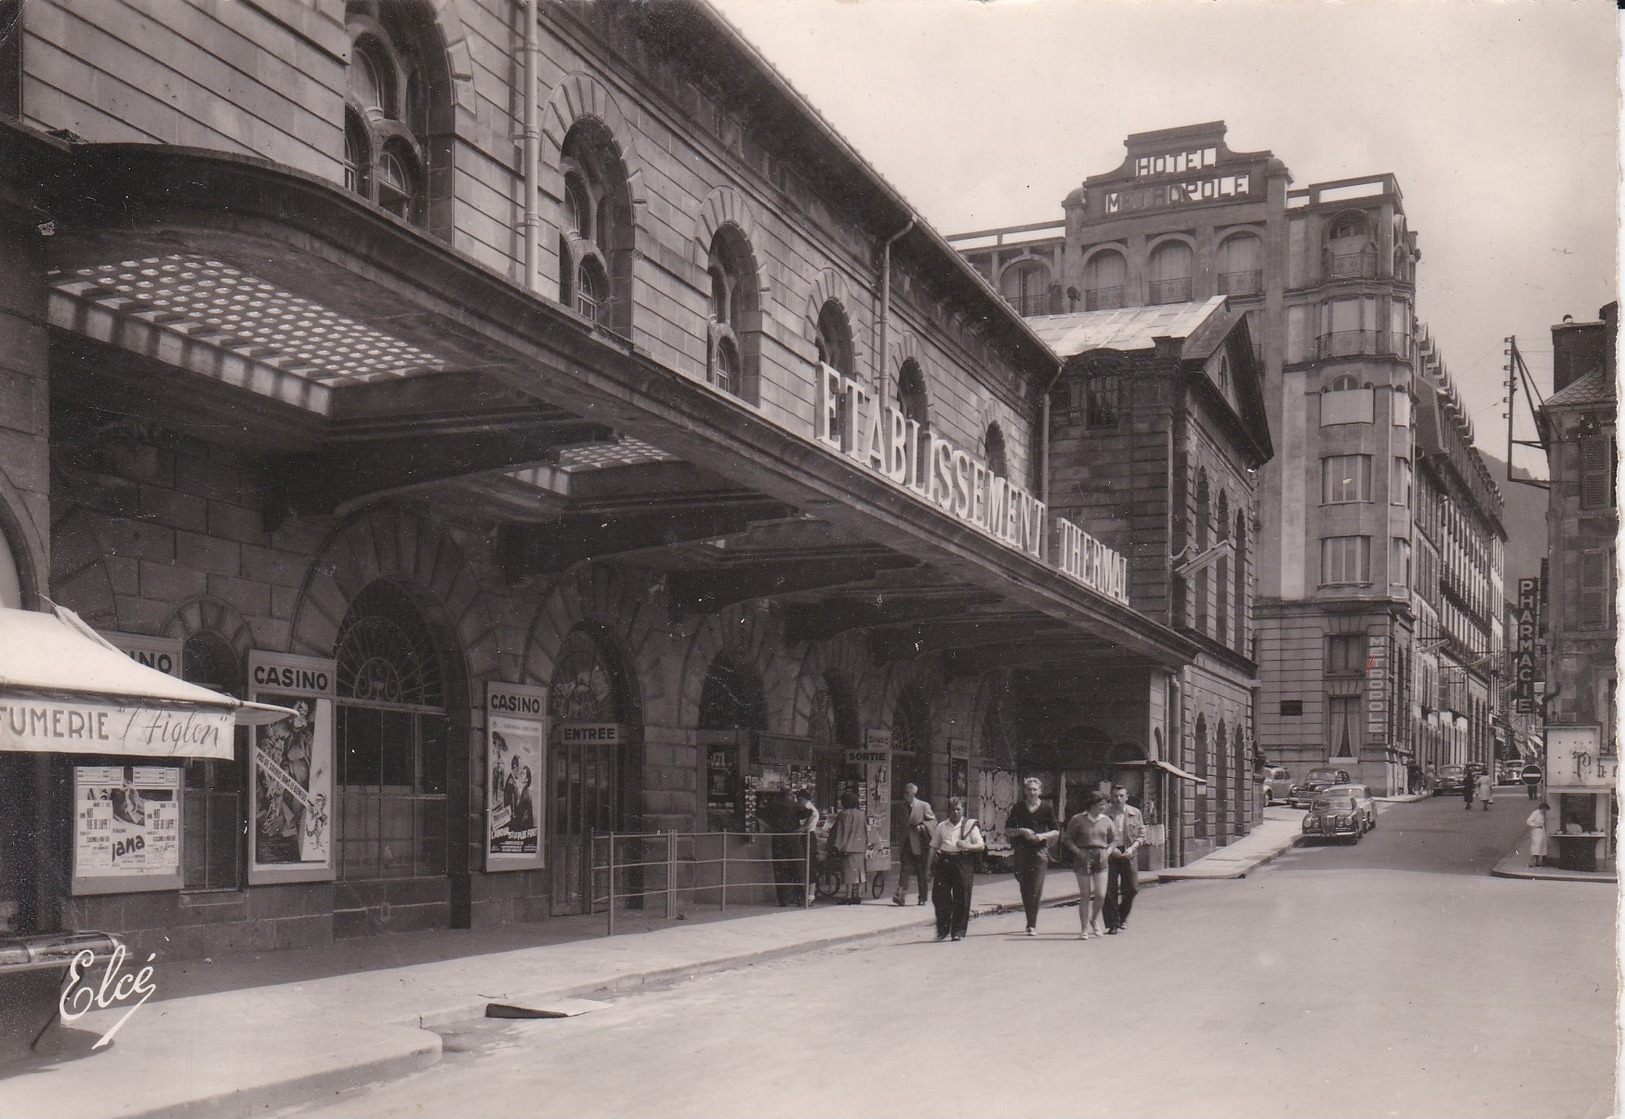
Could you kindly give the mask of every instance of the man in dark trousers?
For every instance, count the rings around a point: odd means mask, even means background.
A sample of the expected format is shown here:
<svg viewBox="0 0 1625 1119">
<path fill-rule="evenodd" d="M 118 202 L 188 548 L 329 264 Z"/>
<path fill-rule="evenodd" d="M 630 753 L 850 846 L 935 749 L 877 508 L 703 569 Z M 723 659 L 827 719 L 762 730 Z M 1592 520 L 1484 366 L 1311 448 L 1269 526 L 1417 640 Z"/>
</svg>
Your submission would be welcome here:
<svg viewBox="0 0 1625 1119">
<path fill-rule="evenodd" d="M 1036 936 L 1036 923 L 1047 871 L 1049 843 L 1059 836 L 1059 827 L 1052 805 L 1041 798 L 1042 782 L 1036 777 L 1029 777 L 1023 782 L 1024 799 L 1013 807 L 1007 817 L 1005 833 L 1012 845 L 1014 872 L 1019 885 L 1026 918 L 1026 936 Z"/>
<path fill-rule="evenodd" d="M 1107 811 L 1117 825 L 1119 842 L 1108 854 L 1108 876 L 1104 914 L 1108 935 L 1120 933 L 1126 925 L 1138 887 L 1137 851 L 1143 844 L 1146 830 L 1142 813 L 1128 802 L 1128 792 L 1123 785 L 1115 785 L 1112 790 L 1112 796 Z"/>
<path fill-rule="evenodd" d="M 756 814 L 763 830 L 771 834 L 771 849 L 778 906 L 784 907 L 805 905 L 806 890 L 803 877 L 802 839 L 799 831 L 799 815 L 791 790 L 787 788 L 773 792 Z"/>
<path fill-rule="evenodd" d="M 924 906 L 928 892 L 928 867 L 930 859 L 930 844 L 936 819 L 930 804 L 917 796 L 919 788 L 913 783 L 906 783 L 903 788 L 902 814 L 904 835 L 900 844 L 899 872 L 893 903 L 899 906 L 905 905 L 911 871 L 918 882 L 918 904 Z"/>
</svg>

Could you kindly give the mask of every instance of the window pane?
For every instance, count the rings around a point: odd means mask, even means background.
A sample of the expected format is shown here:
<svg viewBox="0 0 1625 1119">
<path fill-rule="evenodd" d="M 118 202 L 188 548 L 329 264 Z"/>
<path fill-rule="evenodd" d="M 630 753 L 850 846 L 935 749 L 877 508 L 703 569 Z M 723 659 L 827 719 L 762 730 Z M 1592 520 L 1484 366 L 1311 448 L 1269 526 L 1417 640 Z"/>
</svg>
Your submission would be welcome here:
<svg viewBox="0 0 1625 1119">
<path fill-rule="evenodd" d="M 416 750 L 414 717 L 408 713 L 396 711 L 381 711 L 380 768 L 379 784 L 384 787 L 410 789 L 414 788 L 414 763 Z"/>
<path fill-rule="evenodd" d="M 447 792 L 447 754 L 451 728 L 450 721 L 446 716 L 419 716 L 421 765 L 419 791 L 429 794 L 443 794 Z"/>
</svg>

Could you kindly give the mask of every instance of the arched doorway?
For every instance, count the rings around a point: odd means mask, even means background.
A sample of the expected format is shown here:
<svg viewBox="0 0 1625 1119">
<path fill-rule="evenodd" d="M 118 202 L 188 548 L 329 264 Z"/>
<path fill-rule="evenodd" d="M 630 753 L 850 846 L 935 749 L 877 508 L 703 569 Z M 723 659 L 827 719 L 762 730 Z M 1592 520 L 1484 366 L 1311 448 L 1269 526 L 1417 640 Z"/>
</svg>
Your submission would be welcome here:
<svg viewBox="0 0 1625 1119">
<path fill-rule="evenodd" d="M 715 657 L 702 687 L 699 708 L 697 741 L 704 758 L 705 831 L 746 831 L 754 813 L 754 798 L 746 782 L 754 738 L 767 728 L 765 692 L 759 674 L 741 655 L 726 650 Z"/>
<path fill-rule="evenodd" d="M 639 767 L 633 763 L 642 728 L 636 725 L 628 676 L 604 639 L 590 627 L 578 626 L 564 638 L 550 683 L 548 703 L 550 730 L 548 833 L 554 913 L 586 911 L 591 838 L 596 834 L 634 829 L 637 814 L 628 807 L 636 804 Z"/>
<path fill-rule="evenodd" d="M 447 696 L 448 670 L 425 619 L 403 589 L 382 578 L 367 585 L 355 598 L 339 627 L 335 653 L 337 699 L 335 717 L 339 810 L 336 829 L 338 878 L 341 883 L 373 883 L 407 879 L 446 879 L 448 875 L 448 755 L 453 736 Z M 451 900 L 418 903 L 421 892 L 397 895 L 386 889 L 356 889 L 352 893 L 365 907 L 365 931 L 445 925 Z"/>
<path fill-rule="evenodd" d="M 809 736 L 812 741 L 812 758 L 815 781 L 812 791 L 816 805 L 826 818 L 831 818 L 838 807 L 838 797 L 844 782 L 851 777 L 846 760 L 846 751 L 862 747 L 862 736 L 855 699 L 850 684 L 841 673 L 831 671 L 824 674 L 814 694 L 809 723 Z"/>
</svg>

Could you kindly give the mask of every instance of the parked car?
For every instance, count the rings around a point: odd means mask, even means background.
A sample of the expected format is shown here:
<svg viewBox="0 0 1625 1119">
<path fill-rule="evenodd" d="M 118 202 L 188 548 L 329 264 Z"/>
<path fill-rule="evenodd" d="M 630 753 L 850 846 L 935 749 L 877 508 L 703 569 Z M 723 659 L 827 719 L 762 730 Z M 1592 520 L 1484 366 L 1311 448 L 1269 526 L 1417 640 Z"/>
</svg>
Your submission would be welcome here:
<svg viewBox="0 0 1625 1119">
<path fill-rule="evenodd" d="M 1497 763 L 1496 783 L 1500 785 L 1515 785 L 1521 783 L 1525 763 L 1521 761 L 1502 761 Z"/>
<path fill-rule="evenodd" d="M 1343 769 L 1328 767 L 1317 767 L 1310 770 L 1302 781 L 1293 783 L 1288 789 L 1287 800 L 1292 807 L 1308 807 L 1323 789 L 1339 784 L 1345 784 L 1351 781 L 1350 773 Z"/>
<path fill-rule="evenodd" d="M 1331 796 L 1322 795 L 1314 799 L 1304 817 L 1301 827 L 1301 835 L 1306 838 L 1331 839 L 1343 839 L 1356 844 L 1364 832 L 1360 811 L 1353 797 L 1340 794 Z"/>
<path fill-rule="evenodd" d="M 1440 767 L 1437 772 L 1433 789 L 1433 795 L 1462 795 L 1468 778 L 1466 767 L 1459 765 L 1446 765 Z"/>
<path fill-rule="evenodd" d="M 1268 805 L 1278 800 L 1285 800 L 1292 784 L 1288 770 L 1280 766 L 1266 766 L 1261 772 L 1260 782 L 1264 803 Z"/>
<path fill-rule="evenodd" d="M 1346 784 L 1332 786 L 1322 791 L 1322 796 L 1347 795 L 1354 801 L 1361 817 L 1363 831 L 1373 830 L 1376 826 L 1377 812 L 1374 799 L 1369 786 L 1361 784 Z"/>
</svg>

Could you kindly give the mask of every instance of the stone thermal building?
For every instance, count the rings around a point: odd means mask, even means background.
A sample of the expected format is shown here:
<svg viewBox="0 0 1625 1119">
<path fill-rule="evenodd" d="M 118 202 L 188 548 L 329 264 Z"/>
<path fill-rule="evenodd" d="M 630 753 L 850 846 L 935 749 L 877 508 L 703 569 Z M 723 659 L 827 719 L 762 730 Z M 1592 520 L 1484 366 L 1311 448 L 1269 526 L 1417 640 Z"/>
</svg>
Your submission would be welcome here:
<svg viewBox="0 0 1625 1119">
<path fill-rule="evenodd" d="M 1616 864 L 1619 768 L 1617 683 L 1618 585 L 1618 408 L 1616 359 L 1618 303 L 1603 308 L 1597 321 L 1566 321 L 1552 327 L 1554 390 L 1535 415 L 1540 438 L 1548 459 L 1550 483 L 1548 513 L 1549 572 L 1545 601 L 1545 795 L 1552 807 L 1548 825 L 1556 834 L 1556 856 L 1565 865 L 1580 869 L 1613 868 Z"/>
<path fill-rule="evenodd" d="M 1245 653 L 1257 667 L 1251 762 L 1288 765 L 1295 778 L 1314 765 L 1337 764 L 1381 792 L 1402 789 L 1431 765 L 1490 759 L 1501 629 L 1501 502 L 1433 347 L 1418 347 L 1414 273 L 1420 256 L 1394 176 L 1382 175 L 1291 188 L 1289 171 L 1271 152 L 1231 152 L 1220 121 L 1128 136 L 1121 166 L 1088 178 L 1063 201 L 1064 221 L 958 234 L 950 241 L 1015 308 L 1031 315 L 1172 305 L 1221 297 L 1246 319 L 1258 360 L 1274 453 L 1257 481 L 1252 641 Z M 1126 548 L 1126 539 L 1105 533 L 1102 540 Z"/>
<path fill-rule="evenodd" d="M 768 847 L 752 835 L 757 796 L 790 785 L 865 796 L 876 872 L 890 870 L 888 804 L 909 780 L 935 801 L 961 793 L 995 826 L 1025 772 L 1040 772 L 1058 794 L 1112 778 L 1181 821 L 1154 857 L 1186 860 L 1253 811 L 1239 766 L 1216 767 L 1192 734 L 1207 704 L 1208 752 L 1244 751 L 1248 586 L 1260 570 L 1247 472 L 1270 451 L 1244 321 L 1216 304 L 1182 315 L 1175 338 L 1125 350 L 1120 425 L 1150 494 L 1119 511 L 1087 484 L 1093 386 L 1115 359 L 1055 351 L 704 3 L 267 0 L 235 4 L 0 2 L 0 250 L 9 264 L 0 297 L 0 628 L 58 603 L 143 664 L 296 714 L 238 736 L 233 757 L 179 762 L 180 748 L 131 755 L 84 736 L 0 754 L 0 914 L 13 930 L 102 927 L 169 956 L 306 945 L 375 932 L 533 920 L 604 907 L 609 893 L 651 889 L 714 905 L 720 860 L 761 861 Z M 660 868 L 610 879 L 611 833 L 659 833 Z M 1163 518 L 1151 553 L 1106 545 L 1085 518 Z M 179 818 L 179 834 L 138 847 L 152 827 L 115 814 L 134 792 Z M 6 682 L 0 702 L 49 728 L 52 702 Z M 1204 608 L 1176 574 L 1214 578 Z"/>
</svg>

